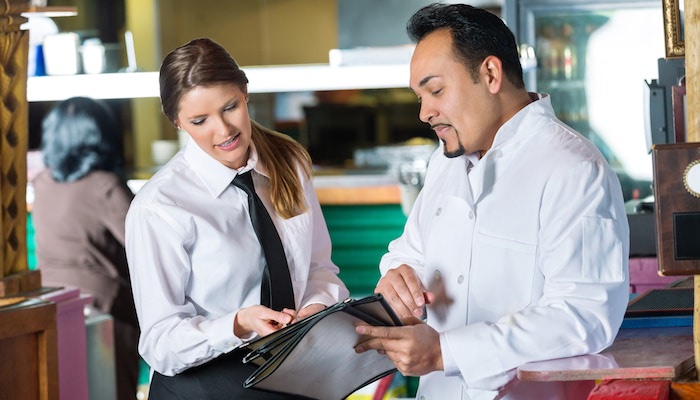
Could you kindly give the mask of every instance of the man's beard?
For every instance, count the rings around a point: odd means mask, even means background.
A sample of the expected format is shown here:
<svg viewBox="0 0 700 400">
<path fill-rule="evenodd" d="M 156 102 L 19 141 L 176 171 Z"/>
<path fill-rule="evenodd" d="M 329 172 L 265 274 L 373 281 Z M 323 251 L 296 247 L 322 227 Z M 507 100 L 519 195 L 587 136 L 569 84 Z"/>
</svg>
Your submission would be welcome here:
<svg viewBox="0 0 700 400">
<path fill-rule="evenodd" d="M 467 151 L 458 139 L 458 148 L 452 151 L 448 151 L 446 147 L 446 143 L 444 139 L 443 141 L 442 139 L 444 147 L 444 155 L 448 158 L 455 158 L 464 155 Z"/>
</svg>

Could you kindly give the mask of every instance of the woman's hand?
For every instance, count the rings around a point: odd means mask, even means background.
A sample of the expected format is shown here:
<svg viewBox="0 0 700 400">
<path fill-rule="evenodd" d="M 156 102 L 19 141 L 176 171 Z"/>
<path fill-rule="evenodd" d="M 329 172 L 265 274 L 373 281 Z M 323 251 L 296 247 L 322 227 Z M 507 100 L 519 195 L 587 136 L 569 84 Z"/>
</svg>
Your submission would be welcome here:
<svg viewBox="0 0 700 400">
<path fill-rule="evenodd" d="M 316 303 L 305 307 L 298 312 L 297 316 L 296 321 L 300 320 L 316 313 L 326 308 L 326 306 L 322 304 Z"/>
<path fill-rule="evenodd" d="M 238 337 L 242 337 L 254 332 L 261 336 L 265 336 L 280 329 L 294 321 L 297 316 L 295 311 L 286 308 L 281 311 L 275 311 L 267 307 L 259 305 L 249 307 L 240 309 L 237 313 L 234 322 L 234 334 Z"/>
</svg>

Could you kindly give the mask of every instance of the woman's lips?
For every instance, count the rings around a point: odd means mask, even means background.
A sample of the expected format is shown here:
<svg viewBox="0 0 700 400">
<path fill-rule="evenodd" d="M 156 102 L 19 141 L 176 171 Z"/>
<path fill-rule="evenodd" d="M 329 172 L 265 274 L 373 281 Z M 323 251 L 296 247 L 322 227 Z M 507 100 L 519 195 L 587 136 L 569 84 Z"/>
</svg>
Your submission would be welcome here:
<svg viewBox="0 0 700 400">
<path fill-rule="evenodd" d="M 240 134 L 237 134 L 221 144 L 215 145 L 219 148 L 226 151 L 234 149 L 236 147 L 238 140 Z"/>
</svg>

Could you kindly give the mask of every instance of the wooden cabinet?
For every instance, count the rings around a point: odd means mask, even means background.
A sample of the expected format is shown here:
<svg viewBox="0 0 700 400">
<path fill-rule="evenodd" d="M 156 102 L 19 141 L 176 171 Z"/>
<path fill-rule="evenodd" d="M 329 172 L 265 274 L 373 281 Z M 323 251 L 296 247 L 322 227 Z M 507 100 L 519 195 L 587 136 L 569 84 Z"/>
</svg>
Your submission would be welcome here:
<svg viewBox="0 0 700 400">
<path fill-rule="evenodd" d="M 0 360 L 2 360 L 2 370 L 0 374 L 0 400 L 51 400 L 58 399 L 58 382 L 56 320 L 56 304 L 42 300 L 33 299 L 17 305 L 4 308 L 0 308 Z"/>
</svg>

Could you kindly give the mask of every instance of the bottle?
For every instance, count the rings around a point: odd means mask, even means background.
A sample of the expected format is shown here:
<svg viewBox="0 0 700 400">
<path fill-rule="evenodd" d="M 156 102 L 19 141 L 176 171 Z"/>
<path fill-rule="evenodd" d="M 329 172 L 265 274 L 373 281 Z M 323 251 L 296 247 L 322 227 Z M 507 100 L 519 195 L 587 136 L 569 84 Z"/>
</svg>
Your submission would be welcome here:
<svg viewBox="0 0 700 400">
<path fill-rule="evenodd" d="M 564 23 L 562 27 L 563 42 L 562 59 L 562 75 L 565 80 L 571 80 L 577 77 L 574 76 L 576 69 L 576 59 L 575 46 L 573 40 L 573 26 L 569 23 Z"/>
<path fill-rule="evenodd" d="M 575 68 L 574 63 L 575 55 L 570 45 L 564 45 L 562 61 L 563 59 L 563 74 L 565 80 L 571 80 L 575 77 L 573 73 Z"/>
</svg>

